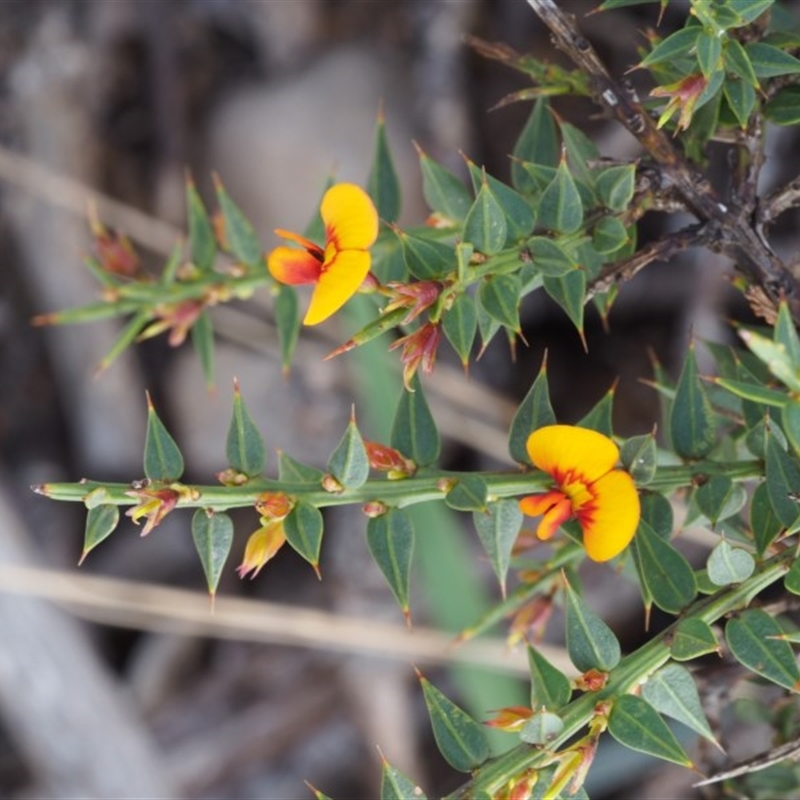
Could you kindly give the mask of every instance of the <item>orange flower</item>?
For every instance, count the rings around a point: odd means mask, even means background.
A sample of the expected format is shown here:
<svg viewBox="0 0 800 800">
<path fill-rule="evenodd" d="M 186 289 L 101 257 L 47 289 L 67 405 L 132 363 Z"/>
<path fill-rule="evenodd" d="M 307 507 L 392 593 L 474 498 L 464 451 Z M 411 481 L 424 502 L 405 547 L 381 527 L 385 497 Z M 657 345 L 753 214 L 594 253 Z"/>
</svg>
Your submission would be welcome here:
<svg viewBox="0 0 800 800">
<path fill-rule="evenodd" d="M 282 520 L 267 520 L 262 517 L 262 523 L 266 523 L 249 537 L 246 545 L 242 563 L 237 569 L 240 579 L 250 574 L 251 579 L 256 577 L 265 564 L 274 557 L 286 541 Z"/>
<path fill-rule="evenodd" d="M 325 194 L 322 200 L 320 211 L 325 227 L 325 244 L 324 248 L 297 234 L 281 229 L 274 231 L 280 236 L 301 246 L 302 250 L 286 246 L 279 246 L 270 253 L 267 260 L 268 269 L 274 278 L 281 283 L 294 285 L 316 283 L 304 324 L 315 325 L 330 317 L 357 291 L 368 275 L 371 259 L 368 249 L 375 241 L 378 231 L 378 216 L 374 205 L 368 195 L 358 186 L 346 183 L 333 185 Z"/>
<path fill-rule="evenodd" d="M 526 444 L 528 453 L 535 466 L 552 476 L 558 487 L 546 493 L 522 498 L 520 508 L 526 515 L 543 517 L 536 532 L 539 539 L 550 539 L 561 524 L 575 517 L 583 530 L 583 543 L 589 557 L 596 561 L 607 561 L 622 552 L 634 536 L 640 516 L 639 498 L 632 478 L 627 472 L 614 468 L 619 456 L 619 449 L 609 438 L 595 431 L 567 425 L 554 425 L 541 428 L 530 435 Z"/>
</svg>

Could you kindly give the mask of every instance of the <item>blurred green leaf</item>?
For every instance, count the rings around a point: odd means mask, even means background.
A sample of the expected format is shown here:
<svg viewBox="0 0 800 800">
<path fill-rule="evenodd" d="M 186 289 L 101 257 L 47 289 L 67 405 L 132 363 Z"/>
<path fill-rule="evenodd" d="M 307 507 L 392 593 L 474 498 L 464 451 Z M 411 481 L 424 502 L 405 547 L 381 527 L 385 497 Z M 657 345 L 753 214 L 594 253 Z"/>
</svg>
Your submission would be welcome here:
<svg viewBox="0 0 800 800">
<path fill-rule="evenodd" d="M 761 42 L 751 42 L 744 46 L 757 78 L 767 78 L 800 73 L 800 60 L 775 46 Z"/>
<path fill-rule="evenodd" d="M 538 221 L 540 226 L 547 230 L 567 234 L 574 233 L 580 229 L 583 222 L 583 204 L 575 182 L 567 166 L 566 161 L 562 160 L 557 169 L 554 179 L 545 189 L 540 199 Z"/>
<path fill-rule="evenodd" d="M 203 309 L 191 329 L 192 343 L 200 361 L 207 389 L 212 389 L 214 385 L 214 334 L 210 316 L 207 311 Z"/>
<path fill-rule="evenodd" d="M 734 516 L 743 508 L 747 500 L 747 493 L 744 487 L 725 475 L 714 475 L 695 491 L 695 498 L 700 510 L 714 526 L 718 521 Z"/>
<path fill-rule="evenodd" d="M 532 462 L 527 451 L 527 440 L 533 431 L 556 422 L 556 418 L 550 401 L 547 374 L 547 359 L 545 354 L 538 374 L 531 387 L 517 410 L 511 423 L 509 435 L 509 453 L 515 462 L 532 466 Z"/>
<path fill-rule="evenodd" d="M 540 97 L 535 101 L 530 115 L 518 138 L 512 151 L 514 158 L 511 163 L 512 184 L 518 190 L 523 192 L 536 190 L 536 186 L 520 162 L 528 162 L 555 167 L 559 160 L 559 146 L 557 130 L 550 108 L 549 100 L 545 97 Z"/>
<path fill-rule="evenodd" d="M 201 272 L 208 273 L 212 271 L 217 251 L 216 237 L 205 207 L 192 179 L 188 178 L 186 182 L 186 201 L 188 213 L 189 243 L 192 262 Z"/>
<path fill-rule="evenodd" d="M 583 319 L 586 294 L 586 276 L 583 270 L 577 269 L 561 277 L 545 277 L 543 282 L 545 291 L 564 311 L 572 322 L 579 334 L 583 337 Z"/>
<path fill-rule="evenodd" d="M 536 711 L 525 723 L 519 733 L 521 741 L 533 745 L 546 745 L 560 735 L 564 727 L 564 722 L 558 715 L 545 711 Z"/>
<path fill-rule="evenodd" d="M 623 466 L 631 475 L 637 485 L 642 486 L 648 485 L 655 475 L 657 467 L 657 449 L 654 434 L 647 434 L 631 437 L 624 442 L 620 449 L 620 455 Z"/>
<path fill-rule="evenodd" d="M 781 531 L 782 527 L 780 519 L 776 515 L 769 497 L 769 489 L 767 483 L 763 482 L 757 486 L 751 499 L 750 510 L 750 523 L 757 552 L 762 557 L 766 550 L 777 537 Z"/>
<path fill-rule="evenodd" d="M 454 270 L 457 265 L 453 248 L 440 242 L 407 233 L 399 229 L 395 231 L 402 244 L 403 254 L 407 268 L 412 275 L 420 280 L 437 279 Z"/>
<path fill-rule="evenodd" d="M 601 171 L 596 178 L 596 187 L 602 203 L 609 209 L 616 212 L 626 211 L 633 197 L 635 186 L 635 177 L 636 167 L 632 165 L 622 165 L 607 168 Z"/>
<path fill-rule="evenodd" d="M 306 483 L 319 485 L 324 475 L 322 471 L 314 467 L 305 465 L 297 461 L 283 451 L 278 451 L 278 480 L 284 483 Z"/>
<path fill-rule="evenodd" d="M 800 515 L 800 506 L 791 498 L 800 486 L 800 469 L 795 460 L 785 452 L 772 434 L 768 434 L 766 438 L 766 465 L 765 470 L 767 490 L 771 507 L 782 526 L 787 529 L 792 529 Z"/>
<path fill-rule="evenodd" d="M 577 426 L 597 431 L 609 437 L 613 437 L 612 421 L 613 407 L 613 403 L 615 391 L 615 386 L 612 386 L 602 397 L 594 407 L 576 423 Z"/>
<path fill-rule="evenodd" d="M 215 178 L 215 186 L 219 205 L 223 218 L 226 242 L 231 253 L 242 263 L 251 268 L 263 268 L 262 246 L 252 225 L 228 194 L 221 182 Z"/>
<path fill-rule="evenodd" d="M 393 162 L 387 138 L 384 118 L 381 112 L 377 121 L 373 149 L 373 156 L 366 188 L 368 193 L 375 205 L 378 215 L 381 219 L 391 223 L 395 222 L 399 216 L 401 205 L 401 192 L 398 177 Z"/>
<path fill-rule="evenodd" d="M 299 335 L 301 324 L 297 294 L 294 288 L 288 285 L 281 285 L 278 289 L 274 304 L 274 312 L 281 353 L 281 362 L 284 375 L 288 374 Z"/>
</svg>

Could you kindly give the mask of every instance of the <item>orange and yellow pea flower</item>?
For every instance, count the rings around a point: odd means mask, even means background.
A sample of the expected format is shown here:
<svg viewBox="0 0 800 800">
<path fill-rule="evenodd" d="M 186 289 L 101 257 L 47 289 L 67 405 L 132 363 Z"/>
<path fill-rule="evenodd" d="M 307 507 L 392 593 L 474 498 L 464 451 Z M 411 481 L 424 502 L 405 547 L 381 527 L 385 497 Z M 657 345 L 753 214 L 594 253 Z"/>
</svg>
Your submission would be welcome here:
<svg viewBox="0 0 800 800">
<path fill-rule="evenodd" d="M 611 439 L 595 431 L 567 425 L 551 425 L 536 430 L 528 438 L 526 447 L 533 464 L 553 478 L 556 488 L 543 494 L 529 496 L 520 500 L 520 508 L 527 516 L 542 517 L 536 532 L 539 539 L 549 540 L 561 524 L 572 518 L 577 519 L 583 531 L 583 543 L 589 557 L 595 561 L 607 561 L 622 552 L 633 538 L 640 518 L 640 502 L 633 480 L 628 473 L 615 467 L 620 451 Z"/>
<path fill-rule="evenodd" d="M 281 229 L 275 231 L 279 236 L 300 245 L 303 250 L 283 245 L 274 249 L 267 258 L 267 266 L 273 277 L 281 283 L 293 285 L 316 283 L 309 308 L 304 319 L 304 325 L 315 325 L 325 320 L 343 306 L 346 301 L 355 294 L 368 275 L 371 262 L 369 249 L 376 240 L 378 231 L 378 216 L 373 202 L 364 190 L 353 184 L 341 183 L 333 186 L 323 196 L 320 211 L 325 228 L 325 246 L 321 247 L 300 235 Z"/>
</svg>

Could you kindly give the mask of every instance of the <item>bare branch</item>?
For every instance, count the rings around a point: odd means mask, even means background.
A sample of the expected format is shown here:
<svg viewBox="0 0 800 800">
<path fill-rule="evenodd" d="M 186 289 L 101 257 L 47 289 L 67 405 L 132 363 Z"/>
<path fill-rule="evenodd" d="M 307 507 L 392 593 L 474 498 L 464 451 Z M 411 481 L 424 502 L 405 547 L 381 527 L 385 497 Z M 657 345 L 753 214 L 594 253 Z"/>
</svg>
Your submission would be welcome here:
<svg viewBox="0 0 800 800">
<path fill-rule="evenodd" d="M 789 758 L 796 759 L 800 756 L 800 738 L 798 738 L 773 748 L 756 756 L 737 763 L 729 769 L 718 773 L 692 785 L 695 787 L 699 787 L 763 770 Z"/>
<path fill-rule="evenodd" d="M 649 264 L 658 261 L 667 261 L 678 253 L 691 247 L 708 245 L 713 238 L 707 225 L 695 225 L 671 234 L 650 243 L 641 248 L 630 258 L 605 265 L 596 279 L 590 282 L 587 292 L 587 299 L 606 291 L 614 285 L 630 280 L 642 269 Z"/>
<path fill-rule="evenodd" d="M 797 177 L 784 186 L 776 190 L 762 201 L 758 215 L 760 224 L 767 226 L 789 209 L 800 205 L 800 176 Z"/>
</svg>

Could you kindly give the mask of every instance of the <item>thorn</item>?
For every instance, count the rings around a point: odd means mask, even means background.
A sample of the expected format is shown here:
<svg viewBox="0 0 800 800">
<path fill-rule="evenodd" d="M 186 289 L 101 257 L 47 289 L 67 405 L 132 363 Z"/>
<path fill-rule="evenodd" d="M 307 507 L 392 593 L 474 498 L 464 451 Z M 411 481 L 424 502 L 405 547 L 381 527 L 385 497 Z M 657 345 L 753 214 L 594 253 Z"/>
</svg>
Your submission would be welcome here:
<svg viewBox="0 0 800 800">
<path fill-rule="evenodd" d="M 35 484 L 30 486 L 31 490 L 35 493 L 45 496 L 49 496 L 48 484 Z"/>
<path fill-rule="evenodd" d="M 412 625 L 412 621 L 409 607 L 407 606 L 402 609 L 406 625 L 409 631 L 411 631 L 413 626 Z"/>
<path fill-rule="evenodd" d="M 90 551 L 88 550 L 83 550 L 83 551 L 79 559 L 77 566 L 81 567 Z"/>
<path fill-rule="evenodd" d="M 234 394 L 238 396 L 240 393 L 240 386 L 239 382 L 238 377 L 234 375 L 233 378 Z"/>
<path fill-rule="evenodd" d="M 145 390 L 147 407 L 148 408 L 148 412 L 155 412 L 155 411 L 149 391 L 150 390 Z"/>
</svg>

